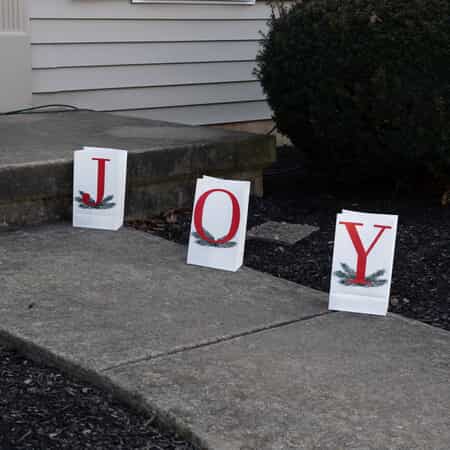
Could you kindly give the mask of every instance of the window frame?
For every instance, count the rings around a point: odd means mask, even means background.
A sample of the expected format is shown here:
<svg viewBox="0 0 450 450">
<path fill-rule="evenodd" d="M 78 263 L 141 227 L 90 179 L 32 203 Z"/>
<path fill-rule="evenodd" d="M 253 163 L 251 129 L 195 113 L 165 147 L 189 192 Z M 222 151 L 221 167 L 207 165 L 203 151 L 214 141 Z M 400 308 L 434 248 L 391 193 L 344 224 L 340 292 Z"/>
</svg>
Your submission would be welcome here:
<svg viewBox="0 0 450 450">
<path fill-rule="evenodd" d="M 140 4 L 175 4 L 198 5 L 223 5 L 250 6 L 255 4 L 257 0 L 130 0 L 131 4 L 139 5 Z"/>
</svg>

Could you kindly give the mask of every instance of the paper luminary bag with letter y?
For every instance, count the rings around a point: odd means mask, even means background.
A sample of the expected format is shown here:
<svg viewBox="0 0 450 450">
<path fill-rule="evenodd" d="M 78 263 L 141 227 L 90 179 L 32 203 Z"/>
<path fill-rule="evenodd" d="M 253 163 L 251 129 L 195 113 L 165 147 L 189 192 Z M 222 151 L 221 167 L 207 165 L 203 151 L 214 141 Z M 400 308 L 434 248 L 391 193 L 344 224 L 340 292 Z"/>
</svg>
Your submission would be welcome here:
<svg viewBox="0 0 450 450">
<path fill-rule="evenodd" d="M 84 150 L 74 151 L 74 184 L 73 207 L 73 226 L 109 230 L 117 230 L 123 225 L 124 217 L 127 159 L 127 151 L 121 150 L 85 147 Z"/>
<path fill-rule="evenodd" d="M 229 180 L 207 177 L 197 180 L 187 260 L 188 264 L 192 264 L 230 271 L 237 271 L 243 263 L 247 219 L 250 190 L 250 182 Z"/>
<path fill-rule="evenodd" d="M 360 213 L 345 210 L 337 216 L 330 291 L 329 309 L 379 315 L 386 315 L 389 303 L 398 216 L 390 215 Z"/>
</svg>

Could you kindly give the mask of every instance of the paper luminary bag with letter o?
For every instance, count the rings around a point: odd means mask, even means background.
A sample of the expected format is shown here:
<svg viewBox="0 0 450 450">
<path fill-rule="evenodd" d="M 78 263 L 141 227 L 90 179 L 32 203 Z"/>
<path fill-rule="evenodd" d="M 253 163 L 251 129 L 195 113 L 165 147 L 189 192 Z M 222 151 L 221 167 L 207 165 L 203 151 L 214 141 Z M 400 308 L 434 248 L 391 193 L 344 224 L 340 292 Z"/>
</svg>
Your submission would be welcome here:
<svg viewBox="0 0 450 450">
<path fill-rule="evenodd" d="M 386 315 L 388 309 L 398 217 L 394 215 L 372 214 L 354 212 L 345 210 L 337 216 L 331 279 L 329 309 L 381 315 Z"/>
<path fill-rule="evenodd" d="M 243 260 L 250 189 L 250 182 L 244 181 L 225 180 L 211 177 L 204 177 L 197 181 L 187 259 L 188 264 L 192 264 L 232 271 L 236 271 L 241 267 Z"/>
<path fill-rule="evenodd" d="M 109 230 L 117 230 L 123 225 L 124 217 L 127 159 L 127 151 L 121 150 L 86 147 L 84 149 L 74 152 L 74 183 L 73 206 L 73 226 Z"/>
</svg>

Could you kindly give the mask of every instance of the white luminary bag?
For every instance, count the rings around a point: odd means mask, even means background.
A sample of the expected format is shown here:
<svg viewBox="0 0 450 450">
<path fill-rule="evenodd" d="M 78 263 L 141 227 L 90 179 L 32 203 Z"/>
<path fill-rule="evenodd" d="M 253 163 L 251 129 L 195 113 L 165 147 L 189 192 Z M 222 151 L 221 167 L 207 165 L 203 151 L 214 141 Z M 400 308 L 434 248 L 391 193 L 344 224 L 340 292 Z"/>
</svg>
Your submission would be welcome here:
<svg viewBox="0 0 450 450">
<path fill-rule="evenodd" d="M 109 230 L 117 230 L 123 225 L 124 217 L 127 159 L 127 151 L 123 150 L 87 147 L 74 153 L 74 183 L 73 206 L 73 226 Z"/>
<path fill-rule="evenodd" d="M 205 177 L 197 180 L 187 260 L 188 264 L 192 264 L 231 271 L 236 271 L 242 266 L 244 253 L 248 207 L 250 191 L 250 182 L 244 181 L 227 180 L 209 177 Z"/>
<path fill-rule="evenodd" d="M 330 290 L 329 309 L 379 315 L 386 315 L 388 309 L 393 265 L 398 216 L 393 215 L 361 213 L 345 210 L 337 216 Z"/>
</svg>

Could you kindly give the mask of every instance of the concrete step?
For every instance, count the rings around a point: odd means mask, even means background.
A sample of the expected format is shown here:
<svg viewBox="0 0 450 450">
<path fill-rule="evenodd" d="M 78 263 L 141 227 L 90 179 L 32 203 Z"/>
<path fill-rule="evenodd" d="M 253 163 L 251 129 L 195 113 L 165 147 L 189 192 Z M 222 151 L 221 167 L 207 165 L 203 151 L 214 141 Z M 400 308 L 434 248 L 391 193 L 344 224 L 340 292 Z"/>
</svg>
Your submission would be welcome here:
<svg viewBox="0 0 450 450">
<path fill-rule="evenodd" d="M 186 248 L 131 229 L 109 232 L 75 229 L 67 225 L 51 225 L 0 234 L 0 278 L 2 289 L 0 300 L 0 337 L 35 359 L 43 359 L 94 381 L 136 406 L 154 411 L 161 422 L 177 426 L 182 433 L 203 448 L 212 450 L 413 449 L 445 450 L 450 440 L 449 411 L 450 333 L 392 315 L 385 318 L 327 312 L 327 294 L 245 268 L 233 273 L 185 265 Z"/>
<path fill-rule="evenodd" d="M 73 151 L 86 146 L 96 146 L 129 150 L 126 216 L 131 219 L 141 218 L 170 208 L 191 206 L 195 179 L 204 174 L 224 177 L 253 180 L 253 193 L 262 195 L 262 170 L 275 160 L 275 141 L 273 137 L 221 130 L 216 128 L 196 127 L 85 111 L 80 112 L 17 115 L 0 117 L 0 222 L 4 227 L 18 225 L 42 223 L 71 217 L 72 191 Z"/>
</svg>

